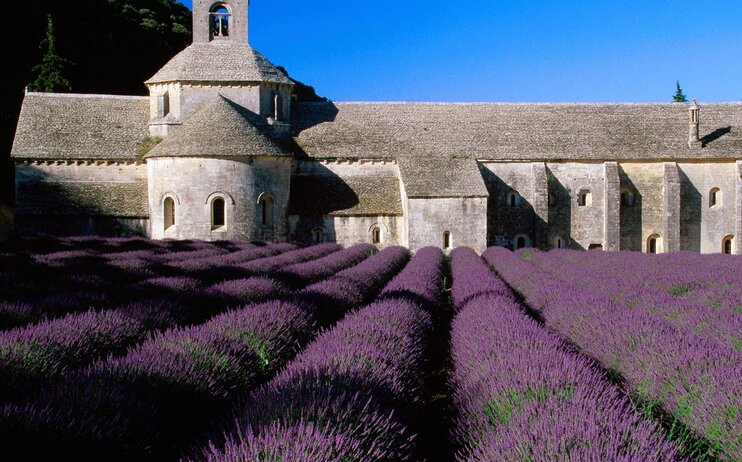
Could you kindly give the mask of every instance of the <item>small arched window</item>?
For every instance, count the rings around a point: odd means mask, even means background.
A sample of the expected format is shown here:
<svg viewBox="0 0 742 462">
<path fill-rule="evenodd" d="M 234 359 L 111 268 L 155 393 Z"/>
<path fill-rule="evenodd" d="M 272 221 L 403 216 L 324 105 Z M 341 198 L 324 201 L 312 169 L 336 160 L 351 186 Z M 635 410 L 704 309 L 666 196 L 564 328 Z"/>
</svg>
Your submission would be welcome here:
<svg viewBox="0 0 742 462">
<path fill-rule="evenodd" d="M 561 236 L 557 235 L 554 239 L 554 248 L 561 249 L 567 248 L 566 247 L 566 243 L 565 239 Z"/>
<path fill-rule="evenodd" d="M 176 222 L 175 219 L 175 200 L 171 197 L 167 197 L 164 201 L 163 213 L 164 215 L 164 229 L 166 230 L 174 226 Z"/>
<path fill-rule="evenodd" d="M 261 223 L 264 227 L 273 228 L 274 224 L 274 202 L 272 197 L 266 195 L 260 199 L 260 203 Z"/>
<path fill-rule="evenodd" d="M 719 187 L 710 190 L 709 195 L 709 207 L 711 207 L 720 206 L 722 201 L 722 193 Z"/>
<path fill-rule="evenodd" d="M 730 235 L 725 237 L 724 238 L 722 242 L 722 253 L 727 254 L 732 254 L 733 252 L 733 244 L 734 236 Z"/>
<path fill-rule="evenodd" d="M 372 243 L 375 244 L 380 244 L 382 241 L 382 232 L 380 227 L 374 227 L 372 230 Z"/>
<path fill-rule="evenodd" d="M 512 243 L 514 250 L 522 249 L 523 248 L 530 247 L 530 237 L 524 234 L 522 234 L 514 237 Z"/>
<path fill-rule="evenodd" d="M 228 37 L 230 33 L 231 14 L 225 5 L 217 4 L 212 9 L 210 13 L 210 18 L 211 34 L 213 38 L 224 37 Z"/>
<path fill-rule="evenodd" d="M 226 226 L 226 218 L 225 201 L 222 197 L 218 197 L 213 200 L 211 206 L 211 224 L 212 230 Z"/>
<path fill-rule="evenodd" d="M 591 206 L 592 204 L 592 195 L 590 190 L 588 189 L 583 189 L 579 191 L 578 200 L 578 205 L 582 207 L 583 206 Z"/>
<path fill-rule="evenodd" d="M 443 249 L 450 249 L 452 246 L 452 242 L 451 235 L 450 231 L 444 231 L 443 234 Z"/>
<path fill-rule="evenodd" d="M 647 245 L 646 249 L 647 253 L 655 254 L 660 253 L 661 241 L 660 235 L 654 234 L 649 236 L 647 240 Z"/>
<path fill-rule="evenodd" d="M 519 207 L 521 204 L 521 198 L 518 192 L 514 191 L 512 191 L 508 193 L 507 198 L 507 202 L 508 206 L 512 208 Z"/>
<path fill-rule="evenodd" d="M 324 242 L 324 230 L 321 228 L 316 228 L 312 230 L 312 242 L 315 244 L 319 244 L 323 242 Z"/>
</svg>

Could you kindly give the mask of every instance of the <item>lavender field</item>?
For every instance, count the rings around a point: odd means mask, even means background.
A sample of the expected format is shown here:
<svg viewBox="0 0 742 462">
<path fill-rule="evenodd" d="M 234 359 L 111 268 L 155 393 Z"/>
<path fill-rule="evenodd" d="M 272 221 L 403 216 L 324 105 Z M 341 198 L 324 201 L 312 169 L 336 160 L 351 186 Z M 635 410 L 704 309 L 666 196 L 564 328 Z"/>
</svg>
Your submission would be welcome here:
<svg viewBox="0 0 742 462">
<path fill-rule="evenodd" d="M 0 461 L 155 461 L 230 462 L 247 461 L 305 462 L 327 461 L 742 461 L 742 258 L 726 255 L 618 253 L 489 249 L 481 256 L 466 247 L 445 254 L 437 248 L 424 248 L 413 255 L 401 246 L 378 250 L 367 243 L 345 248 L 332 243 L 308 247 L 286 244 L 87 238 L 67 238 L 0 243 Z"/>
</svg>

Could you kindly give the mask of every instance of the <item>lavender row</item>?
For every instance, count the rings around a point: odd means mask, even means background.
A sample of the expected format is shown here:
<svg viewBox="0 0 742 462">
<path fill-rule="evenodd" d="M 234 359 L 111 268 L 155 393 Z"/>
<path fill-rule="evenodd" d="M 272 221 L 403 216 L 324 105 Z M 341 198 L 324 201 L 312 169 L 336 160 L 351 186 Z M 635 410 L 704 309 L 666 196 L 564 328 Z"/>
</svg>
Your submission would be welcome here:
<svg viewBox="0 0 742 462">
<path fill-rule="evenodd" d="M 452 254 L 454 306 L 458 313 L 452 324 L 452 344 L 453 370 L 451 379 L 456 415 L 453 436 L 460 449 L 456 460 L 464 461 L 521 460 L 556 460 L 664 461 L 679 460 L 677 448 L 666 441 L 660 428 L 634 411 L 628 399 L 583 357 L 575 353 L 566 345 L 525 314 L 503 281 L 496 277 L 471 248 L 457 248 Z"/>
<path fill-rule="evenodd" d="M 632 307 L 637 307 L 660 316 L 671 324 L 685 331 L 742 351 L 742 258 L 728 255 L 702 255 L 685 252 L 677 254 L 651 255 L 632 252 L 621 252 L 602 256 L 577 251 L 537 252 L 530 261 L 559 278 L 569 275 L 570 280 L 579 280 L 583 289 L 593 291 Z M 607 277 L 611 279 L 611 284 L 604 284 Z"/>
<path fill-rule="evenodd" d="M 125 356 L 101 362 L 83 374 L 58 386 L 46 388 L 42 396 L 28 403 L 7 405 L 0 414 L 0 438 L 10 438 L 0 442 L 2 448 L 9 441 L 46 441 L 34 446 L 27 460 L 43 460 L 53 454 L 65 454 L 66 450 L 78 460 L 170 460 L 175 458 L 179 447 L 191 439 L 223 409 L 235 394 L 249 389 L 277 371 L 317 333 L 317 313 L 325 307 L 313 305 L 309 293 L 301 292 L 293 301 L 276 301 L 250 305 L 221 315 L 201 326 L 164 332 L 133 349 Z M 391 278 L 408 257 L 396 249 L 388 249 L 343 272 L 358 278 Z M 373 297 L 375 288 L 372 284 L 363 298 Z"/>
<path fill-rule="evenodd" d="M 356 265 L 373 254 L 376 250 L 375 246 L 368 244 L 359 244 L 349 248 L 331 253 L 323 257 L 301 263 L 296 263 L 274 272 L 268 274 L 239 279 L 230 279 L 211 286 L 211 290 L 226 297 L 230 302 L 238 302 L 242 304 L 253 302 L 258 298 L 266 299 L 269 293 L 271 297 L 288 296 L 292 290 L 321 280 L 349 267 Z"/>
<path fill-rule="evenodd" d="M 389 274 L 395 274 L 402 270 L 409 258 L 409 251 L 403 247 L 393 246 L 385 249 L 373 258 L 366 260 L 360 264 L 307 287 L 302 292 L 302 296 L 319 307 L 318 314 L 321 323 L 327 324 L 337 321 L 348 309 L 366 304 L 381 290 L 390 279 Z M 376 272 L 374 268 L 379 267 L 390 268 L 390 273 Z"/>
<path fill-rule="evenodd" d="M 60 377 L 74 369 L 85 365 L 105 355 L 124 351 L 131 345 L 144 339 L 147 332 L 145 325 L 133 317 L 118 311 L 90 312 L 68 316 L 57 320 L 43 322 L 29 329 L 19 329 L 0 333 L 0 403 L 20 396 L 31 387 Z"/>
<path fill-rule="evenodd" d="M 704 439 L 699 441 L 691 434 L 675 434 L 691 451 L 727 460 L 739 460 L 742 455 L 742 420 L 739 416 L 742 408 L 742 393 L 738 385 L 742 379 L 742 364 L 737 353 L 730 348 L 678 329 L 659 317 L 640 308 L 629 308 L 606 297 L 583 289 L 557 278 L 526 261 L 520 256 L 503 249 L 491 248 L 483 255 L 505 280 L 523 295 L 529 305 L 540 313 L 547 326 L 578 346 L 583 351 L 620 375 L 633 396 L 652 413 L 662 410 Z"/>
<path fill-rule="evenodd" d="M 131 302 L 109 314 L 88 313 L 70 316 L 0 335 L 0 387 L 0 397 L 2 401 L 15 397 L 33 385 L 59 378 L 73 370 L 89 364 L 101 357 L 117 352 L 137 341 L 143 340 L 147 332 L 202 322 L 241 300 L 241 305 L 289 295 L 291 289 L 279 282 L 263 276 L 220 284 L 210 290 L 216 294 L 212 296 L 201 288 L 199 280 L 187 277 L 153 278 L 140 284 L 149 288 L 150 298 L 143 302 Z M 359 245 L 333 254 L 315 261 L 294 266 L 291 271 L 296 281 L 312 282 L 320 277 L 329 275 L 341 268 L 354 265 L 368 257 L 374 247 L 370 245 Z M 91 328 L 91 320 L 101 318 L 101 328 Z M 317 270 L 317 265 L 325 269 L 324 273 Z"/>
<path fill-rule="evenodd" d="M 194 459 L 216 462 L 255 460 L 289 460 L 298 462 L 341 460 L 367 461 L 386 460 L 412 460 L 415 453 L 413 417 L 423 404 L 427 372 L 426 368 L 433 327 L 429 311 L 441 302 L 444 255 L 437 249 L 422 249 L 402 272 L 385 287 L 379 300 L 350 315 L 317 339 L 275 379 L 253 392 L 237 407 L 235 421 L 227 430 L 224 443 L 213 443 Z"/>
<path fill-rule="evenodd" d="M 0 280 L 0 284 L 5 288 L 3 296 L 4 300 L 0 300 L 0 330 L 22 326 L 45 319 L 53 319 L 71 313 L 93 309 L 101 310 L 132 302 L 149 303 L 153 300 L 164 299 L 176 300 L 189 310 L 196 310 L 200 307 L 213 309 L 214 302 L 209 295 L 201 292 L 194 297 L 185 290 L 185 285 L 190 291 L 203 289 L 202 280 L 192 276 L 176 276 L 162 277 L 142 266 L 147 264 L 140 260 L 136 262 L 124 259 L 106 264 L 108 268 L 86 267 L 85 272 L 39 273 L 32 279 L 19 274 L 16 278 Z M 279 244 L 261 247 L 255 246 L 240 252 L 244 260 L 259 259 L 278 254 L 286 248 Z M 304 249 L 296 252 L 303 258 L 311 258 L 317 255 L 316 251 Z M 199 322 L 197 318 L 185 322 Z M 126 277 L 136 273 L 133 279 Z"/>
</svg>

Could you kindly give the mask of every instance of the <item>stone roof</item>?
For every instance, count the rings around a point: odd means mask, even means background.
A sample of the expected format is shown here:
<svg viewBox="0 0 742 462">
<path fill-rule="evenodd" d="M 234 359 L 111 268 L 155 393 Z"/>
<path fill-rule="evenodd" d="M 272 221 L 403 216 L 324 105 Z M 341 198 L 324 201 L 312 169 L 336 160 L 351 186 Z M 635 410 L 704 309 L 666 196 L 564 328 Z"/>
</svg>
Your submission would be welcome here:
<svg viewBox="0 0 742 462">
<path fill-rule="evenodd" d="M 149 119 L 149 102 L 147 97 L 37 93 L 27 93 L 23 101 L 11 154 L 15 158 L 40 159 L 140 159 L 139 146 L 143 139 L 149 135 L 148 123 Z"/>
<path fill-rule="evenodd" d="M 240 44 L 228 41 L 215 40 L 209 43 L 196 43 L 189 46 L 174 57 L 150 79 L 145 83 L 149 84 L 171 82 L 265 82 L 285 84 L 294 84 L 289 78 L 281 72 L 263 55 L 247 44 Z"/>
<path fill-rule="evenodd" d="M 148 216 L 148 187 L 146 181 L 130 182 L 51 182 L 35 181 L 18 183 L 16 203 L 16 213 L 23 215 L 90 215 L 124 217 L 139 218 Z"/>
<path fill-rule="evenodd" d="M 344 178 L 326 175 L 301 175 L 292 177 L 290 191 L 289 214 L 300 215 L 365 216 L 402 215 L 401 198 L 399 180 L 393 176 L 353 176 Z"/>
<path fill-rule="evenodd" d="M 488 197 L 488 192 L 476 160 L 472 158 L 464 158 L 449 156 L 432 155 L 426 158 L 403 155 L 398 158 L 400 173 L 407 197 L 412 198 L 457 197 Z"/>
<path fill-rule="evenodd" d="M 171 134 L 148 153 L 146 158 L 159 157 L 234 157 L 257 156 L 288 156 L 292 155 L 264 132 L 267 127 L 260 126 L 257 117 L 218 94 L 204 105 Z"/>
<path fill-rule="evenodd" d="M 393 158 L 408 156 L 424 162 L 434 157 L 488 160 L 526 160 L 531 161 L 738 158 L 742 155 L 742 103 L 708 103 L 700 105 L 701 135 L 704 139 L 703 149 L 688 147 L 688 105 L 675 103 L 535 104 L 488 103 L 478 104 L 435 103 L 297 103 L 292 110 L 292 121 L 297 143 L 310 158 Z"/>
</svg>

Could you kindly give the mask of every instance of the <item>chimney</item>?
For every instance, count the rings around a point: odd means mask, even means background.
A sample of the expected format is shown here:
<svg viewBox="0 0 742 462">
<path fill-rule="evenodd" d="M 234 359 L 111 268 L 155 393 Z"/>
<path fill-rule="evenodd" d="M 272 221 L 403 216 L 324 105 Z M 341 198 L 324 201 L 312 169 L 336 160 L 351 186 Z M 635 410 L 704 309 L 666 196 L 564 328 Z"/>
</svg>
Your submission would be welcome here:
<svg viewBox="0 0 742 462">
<path fill-rule="evenodd" d="M 700 121 L 700 109 L 695 99 L 693 101 L 689 109 L 689 133 L 688 146 L 691 148 L 703 148 L 702 142 L 699 135 Z"/>
</svg>

